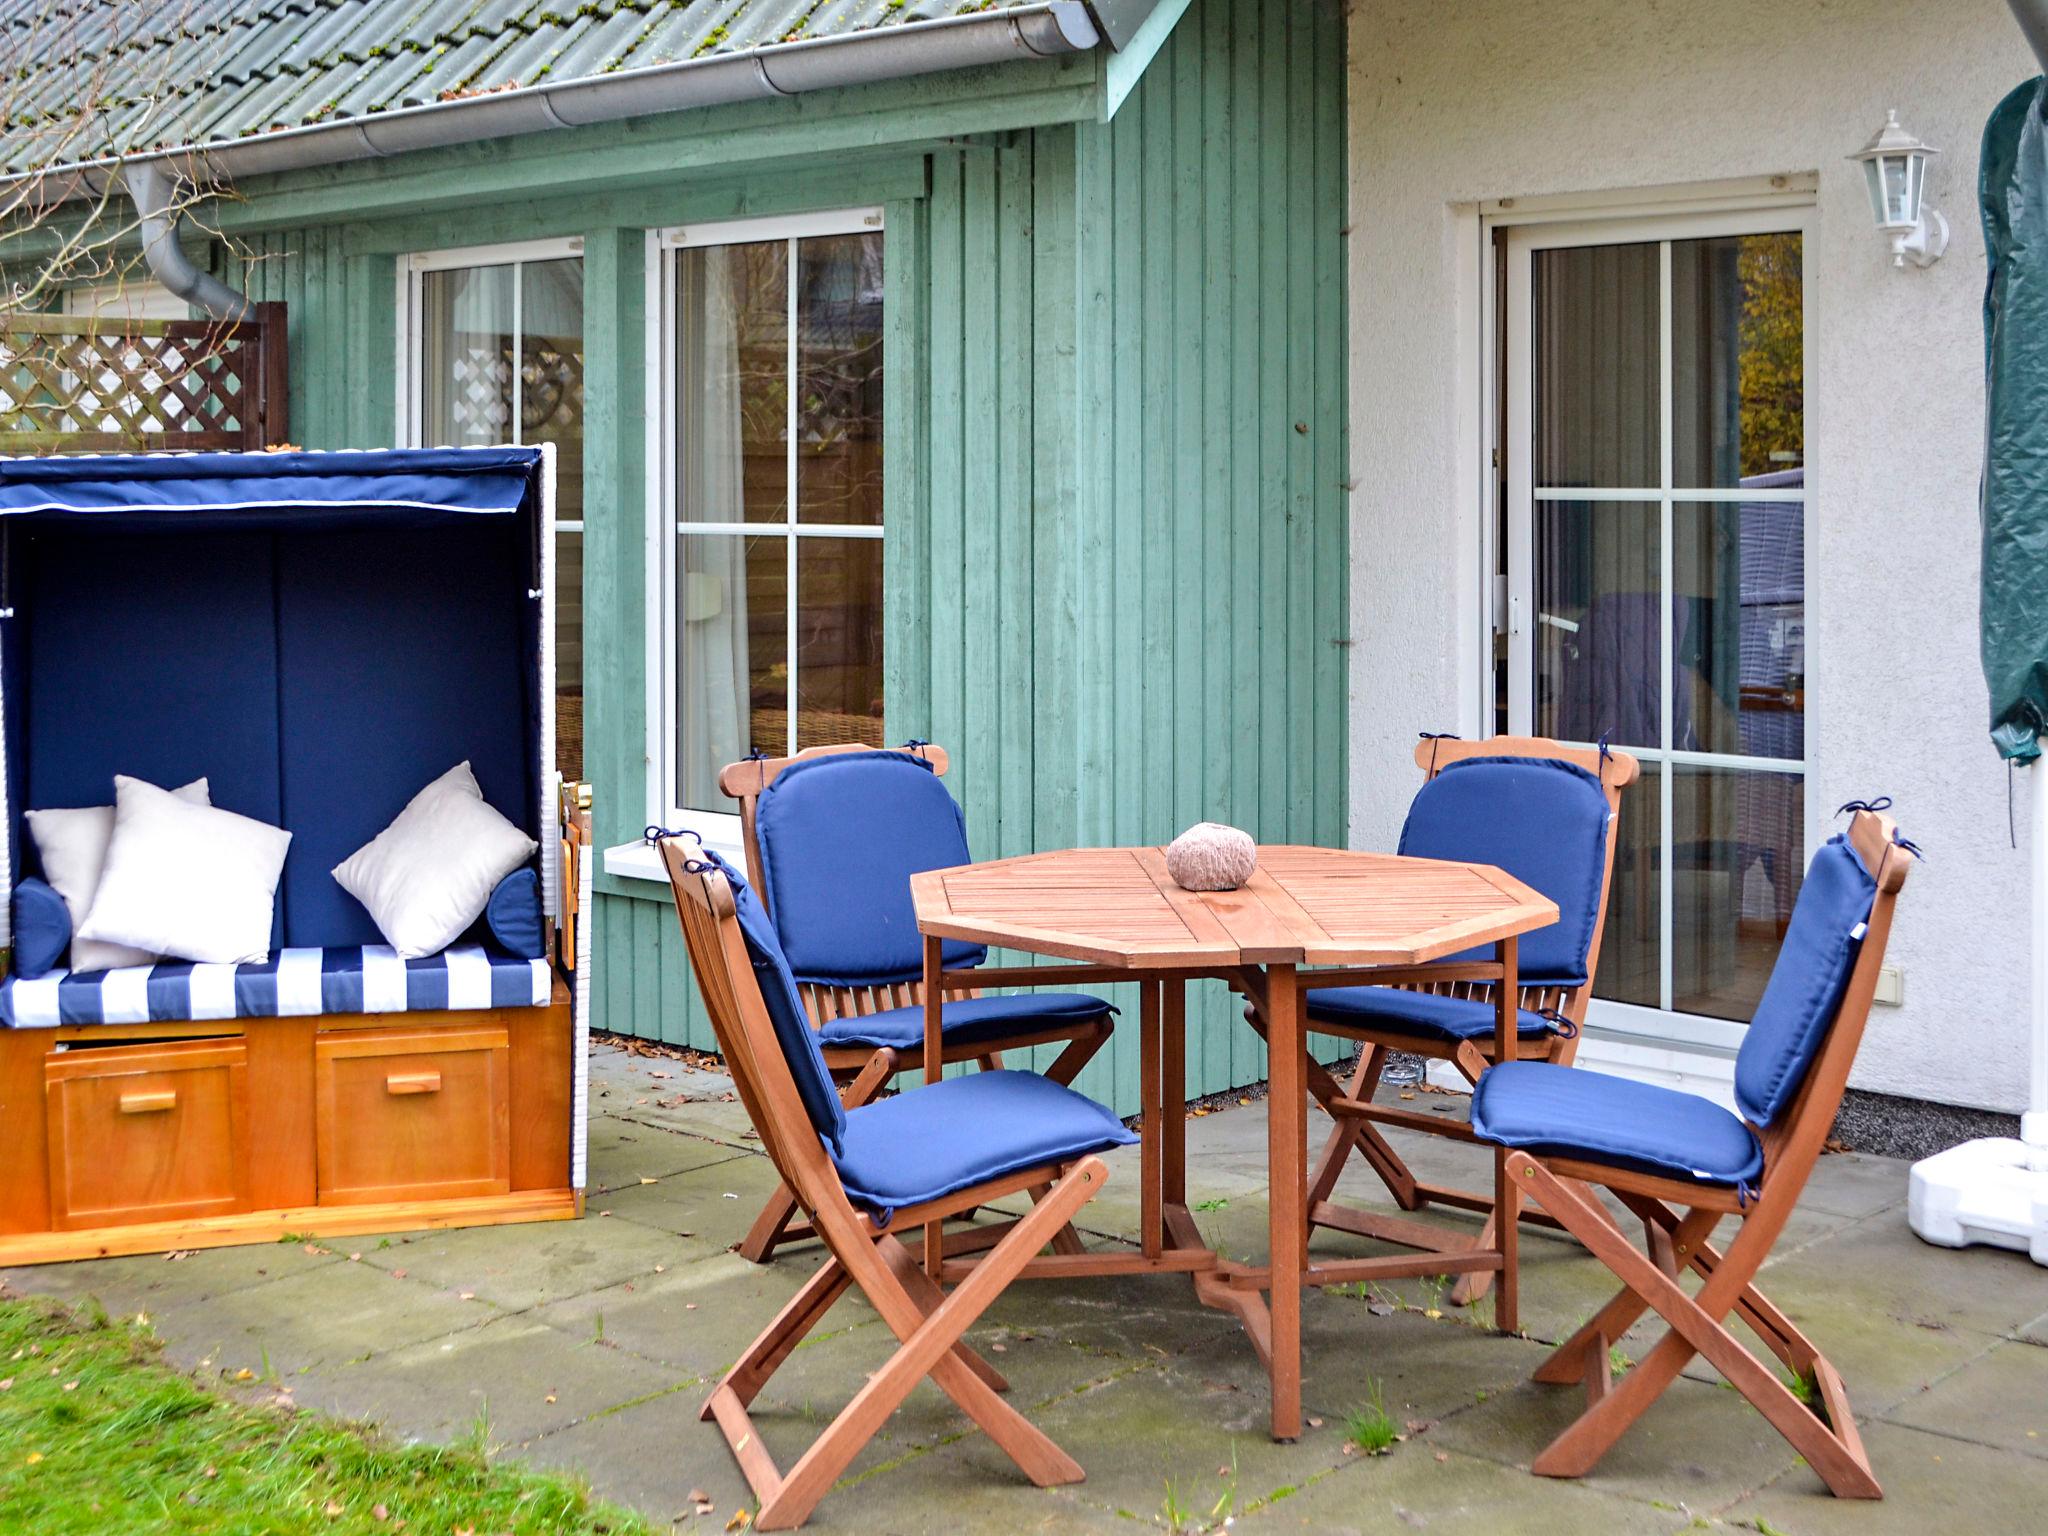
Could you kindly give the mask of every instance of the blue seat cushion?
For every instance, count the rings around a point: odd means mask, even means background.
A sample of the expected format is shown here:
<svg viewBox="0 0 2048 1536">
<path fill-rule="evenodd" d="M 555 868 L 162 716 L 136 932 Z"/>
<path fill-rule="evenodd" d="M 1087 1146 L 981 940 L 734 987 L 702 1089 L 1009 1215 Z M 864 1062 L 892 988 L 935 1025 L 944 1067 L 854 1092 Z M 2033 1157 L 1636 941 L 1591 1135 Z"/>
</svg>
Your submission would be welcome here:
<svg viewBox="0 0 2048 1536">
<path fill-rule="evenodd" d="M 54 970 L 37 977 L 18 972 L 0 982 L 0 1026 L 16 1028 L 508 1008 L 544 1006 L 551 1001 L 553 980 L 546 960 L 514 956 L 488 945 L 463 943 L 432 956 L 404 961 L 389 945 L 286 948 L 263 961 L 237 965 L 169 961 L 90 972 Z"/>
<path fill-rule="evenodd" d="M 1791 1104 L 1834 1022 L 1858 956 L 1876 893 L 1875 881 L 1844 836 L 1837 835 L 1821 848 L 1810 863 L 1774 967 L 1737 1056 L 1734 1078 L 1735 1103 L 1752 1123 L 1766 1128 Z"/>
<path fill-rule="evenodd" d="M 1065 1161 L 1138 1141 L 1107 1108 L 1038 1074 L 1012 1071 L 971 1072 L 848 1111 L 841 1145 L 833 1158 L 848 1196 L 886 1222 L 896 1210 L 955 1193 L 1023 1169 Z"/>
<path fill-rule="evenodd" d="M 12 908 L 13 974 L 28 979 L 40 978 L 59 966 L 68 949 L 72 934 L 69 909 L 63 898 L 48 883 L 36 878 L 24 878 L 15 888 Z"/>
<path fill-rule="evenodd" d="M 784 768 L 760 796 L 755 813 L 766 902 L 792 973 L 804 983 L 848 986 L 909 982 L 922 976 L 923 950 L 908 883 L 912 874 L 971 862 L 961 809 L 926 762 L 904 751 L 883 750 L 800 760 Z M 947 968 L 972 967 L 986 959 L 986 947 L 948 939 L 942 949 Z"/>
<path fill-rule="evenodd" d="M 738 922 L 765 1007 L 802 1102 L 813 1127 L 830 1148 L 837 1149 L 842 1143 L 847 1116 L 824 1061 L 815 1030 L 811 1026 L 774 929 L 747 880 L 716 852 L 694 849 L 692 857 L 725 875 L 733 896 Z"/>
<path fill-rule="evenodd" d="M 1493 1038 L 1497 1009 L 1486 999 L 1454 997 L 1388 987 L 1362 986 L 1309 991 L 1308 1013 L 1312 1028 L 1316 1021 L 1388 1031 L 1419 1038 L 1457 1041 Z M 1525 1038 L 1547 1034 L 1552 1026 L 1543 1016 L 1525 1008 L 1518 1010 L 1518 1036 Z"/>
<path fill-rule="evenodd" d="M 981 1044 L 1051 1026 L 1078 1024 L 1097 1019 L 1112 1011 L 1104 1000 L 1084 994 L 1030 993 L 959 999 L 945 1004 L 942 1017 L 943 1038 L 956 1044 Z M 892 1048 L 901 1051 L 921 1051 L 924 1034 L 924 1008 L 914 1006 L 831 1020 L 817 1030 L 823 1047 Z"/>
<path fill-rule="evenodd" d="M 1737 1186 L 1761 1175 L 1764 1156 L 1757 1137 L 1736 1115 L 1705 1098 L 1658 1086 L 1551 1063 L 1509 1061 L 1484 1072 L 1472 1099 L 1471 1126 L 1480 1139 L 1506 1147 L 1718 1186 Z"/>
<path fill-rule="evenodd" d="M 1585 984 L 1592 935 L 1599 919 L 1610 811 L 1598 778 L 1577 765 L 1552 759 L 1483 757 L 1462 760 L 1446 767 L 1413 798 L 1397 850 L 1405 855 L 1496 866 L 1551 899 L 1560 909 L 1557 923 L 1521 935 L 1518 946 L 1519 979 L 1523 984 L 1572 988 Z M 1454 961 L 1492 959 L 1493 945 L 1484 945 L 1447 958 Z"/>
</svg>

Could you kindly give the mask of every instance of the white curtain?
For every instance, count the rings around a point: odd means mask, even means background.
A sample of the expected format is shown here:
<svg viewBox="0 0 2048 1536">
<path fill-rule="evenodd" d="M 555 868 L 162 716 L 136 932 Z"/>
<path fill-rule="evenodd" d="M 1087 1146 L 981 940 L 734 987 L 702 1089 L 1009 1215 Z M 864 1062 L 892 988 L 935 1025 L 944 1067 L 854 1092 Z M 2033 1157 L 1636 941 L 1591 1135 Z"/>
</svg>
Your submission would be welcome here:
<svg viewBox="0 0 2048 1536">
<path fill-rule="evenodd" d="M 720 768 L 745 756 L 750 747 L 751 674 L 747 620 L 746 536 L 731 534 L 697 534 L 678 539 L 676 592 L 678 759 L 677 793 L 683 807 L 716 810 L 728 806 L 715 783 Z M 731 257 L 725 249 L 711 247 L 683 252 L 680 283 L 682 326 L 679 351 L 680 521 L 738 523 L 744 520 L 738 336 Z"/>
<path fill-rule="evenodd" d="M 422 282 L 422 442 L 427 445 L 493 445 L 512 441 L 514 266 L 508 265 L 429 271 Z"/>
</svg>

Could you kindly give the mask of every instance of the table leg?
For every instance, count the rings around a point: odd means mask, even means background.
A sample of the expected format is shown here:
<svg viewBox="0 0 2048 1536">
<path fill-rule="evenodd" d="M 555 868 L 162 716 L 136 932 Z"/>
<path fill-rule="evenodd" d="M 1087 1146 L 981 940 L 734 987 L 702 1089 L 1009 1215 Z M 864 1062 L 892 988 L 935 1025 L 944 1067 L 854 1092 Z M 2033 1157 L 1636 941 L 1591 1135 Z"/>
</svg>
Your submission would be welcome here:
<svg viewBox="0 0 2048 1536">
<path fill-rule="evenodd" d="M 1502 1263 L 1495 1295 L 1495 1318 L 1497 1329 L 1510 1334 L 1518 1331 L 1519 1286 L 1518 1281 L 1519 1191 L 1508 1173 L 1506 1148 L 1496 1148 L 1494 1229 Z M 1518 940 L 1511 936 L 1499 941 L 1498 950 L 1503 967 L 1496 1023 L 1496 1063 L 1512 1062 L 1517 1057 L 1519 1017 Z"/>
<path fill-rule="evenodd" d="M 1266 972 L 1266 1021 L 1269 1050 L 1269 1233 L 1272 1429 L 1274 1440 L 1298 1440 L 1302 1430 L 1300 1331 L 1305 1258 L 1306 1128 L 1302 1001 L 1293 964 L 1272 964 Z"/>
<path fill-rule="evenodd" d="M 1163 1132 L 1162 1164 L 1163 1202 L 1168 1206 L 1186 1205 L 1186 1156 L 1185 979 L 1176 977 L 1163 982 L 1162 1044 Z"/>
<path fill-rule="evenodd" d="M 1162 1122 L 1161 1085 L 1161 984 L 1153 979 L 1140 982 L 1141 1129 L 1141 1240 L 1145 1257 L 1157 1259 L 1163 1249 L 1161 1159 Z"/>
<path fill-rule="evenodd" d="M 943 984 L 943 942 L 940 938 L 927 936 L 923 943 L 924 1040 L 923 1051 L 924 1078 L 927 1084 L 939 1082 L 943 1072 L 942 1027 Z M 924 1255 L 926 1273 L 936 1282 L 942 1270 L 944 1258 L 943 1221 L 933 1220 L 925 1226 Z"/>
</svg>

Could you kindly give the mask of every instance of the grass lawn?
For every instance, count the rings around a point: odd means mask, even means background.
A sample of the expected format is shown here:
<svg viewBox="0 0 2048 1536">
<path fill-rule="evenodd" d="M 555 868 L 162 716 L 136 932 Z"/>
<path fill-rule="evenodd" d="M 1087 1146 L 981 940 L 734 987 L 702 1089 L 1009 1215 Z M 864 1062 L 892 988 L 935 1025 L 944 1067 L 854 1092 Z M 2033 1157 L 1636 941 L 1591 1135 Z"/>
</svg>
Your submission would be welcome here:
<svg viewBox="0 0 2048 1536">
<path fill-rule="evenodd" d="M 161 1364 L 146 1325 L 45 1302 L 0 1300 L 0 1532 L 55 1536 L 198 1532 L 221 1536 L 309 1532 L 371 1536 L 503 1536 L 650 1536 L 650 1527 L 631 1514 L 600 1504 L 575 1482 L 488 1463 L 479 1446 L 397 1448 L 371 1430 L 292 1408 L 254 1405 L 215 1392 Z"/>
</svg>

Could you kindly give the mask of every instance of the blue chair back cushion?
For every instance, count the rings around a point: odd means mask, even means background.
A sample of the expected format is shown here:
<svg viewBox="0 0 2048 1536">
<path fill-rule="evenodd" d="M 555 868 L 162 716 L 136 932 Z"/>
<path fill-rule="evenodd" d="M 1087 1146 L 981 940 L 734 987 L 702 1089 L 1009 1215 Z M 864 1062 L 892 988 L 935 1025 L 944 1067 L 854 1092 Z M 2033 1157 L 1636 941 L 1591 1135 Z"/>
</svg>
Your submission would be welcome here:
<svg viewBox="0 0 2048 1536">
<path fill-rule="evenodd" d="M 15 888 L 12 907 L 13 973 L 29 980 L 45 976 L 63 961 L 71 939 L 70 911 L 62 897 L 43 880 L 25 877 Z"/>
<path fill-rule="evenodd" d="M 1006 1070 L 974 1073 L 928 1085 L 860 1107 L 848 1113 L 843 1145 L 833 1158 L 849 1198 L 875 1213 L 885 1225 L 898 1209 L 949 1195 L 1020 1170 L 1068 1161 L 1138 1140 L 1107 1108 L 1038 1074 Z"/>
<path fill-rule="evenodd" d="M 1876 894 L 1875 881 L 1846 837 L 1838 835 L 1825 844 L 1809 865 L 1777 960 L 1737 1056 L 1733 1089 L 1738 1107 L 1751 1123 L 1766 1128 L 1791 1104 L 1826 1039 L 1842 1001 L 1858 955 Z"/>
<path fill-rule="evenodd" d="M 1397 850 L 1405 855 L 1496 866 L 1550 898 L 1560 909 L 1557 923 L 1521 936 L 1518 951 L 1520 983 L 1568 988 L 1585 984 L 1592 935 L 1598 922 L 1609 825 L 1608 801 L 1597 777 L 1574 764 L 1552 759 L 1502 757 L 1468 758 L 1447 766 L 1414 797 Z M 1461 961 L 1493 958 L 1490 944 L 1448 958 Z"/>
<path fill-rule="evenodd" d="M 796 762 L 783 769 L 759 797 L 755 816 L 765 895 L 791 971 L 802 982 L 836 987 L 912 982 L 922 976 L 922 946 L 908 885 L 912 873 L 970 863 L 963 813 L 926 762 L 903 751 L 839 754 Z M 947 940 L 942 951 L 948 969 L 976 966 L 986 958 L 986 947 Z"/>
<path fill-rule="evenodd" d="M 835 1153 L 840 1149 L 847 1122 L 846 1113 L 834 1086 L 773 926 L 745 878 L 716 853 L 707 849 L 692 854 L 724 874 L 731 887 L 739 922 L 759 988 L 783 1054 L 812 1125 Z"/>
</svg>

